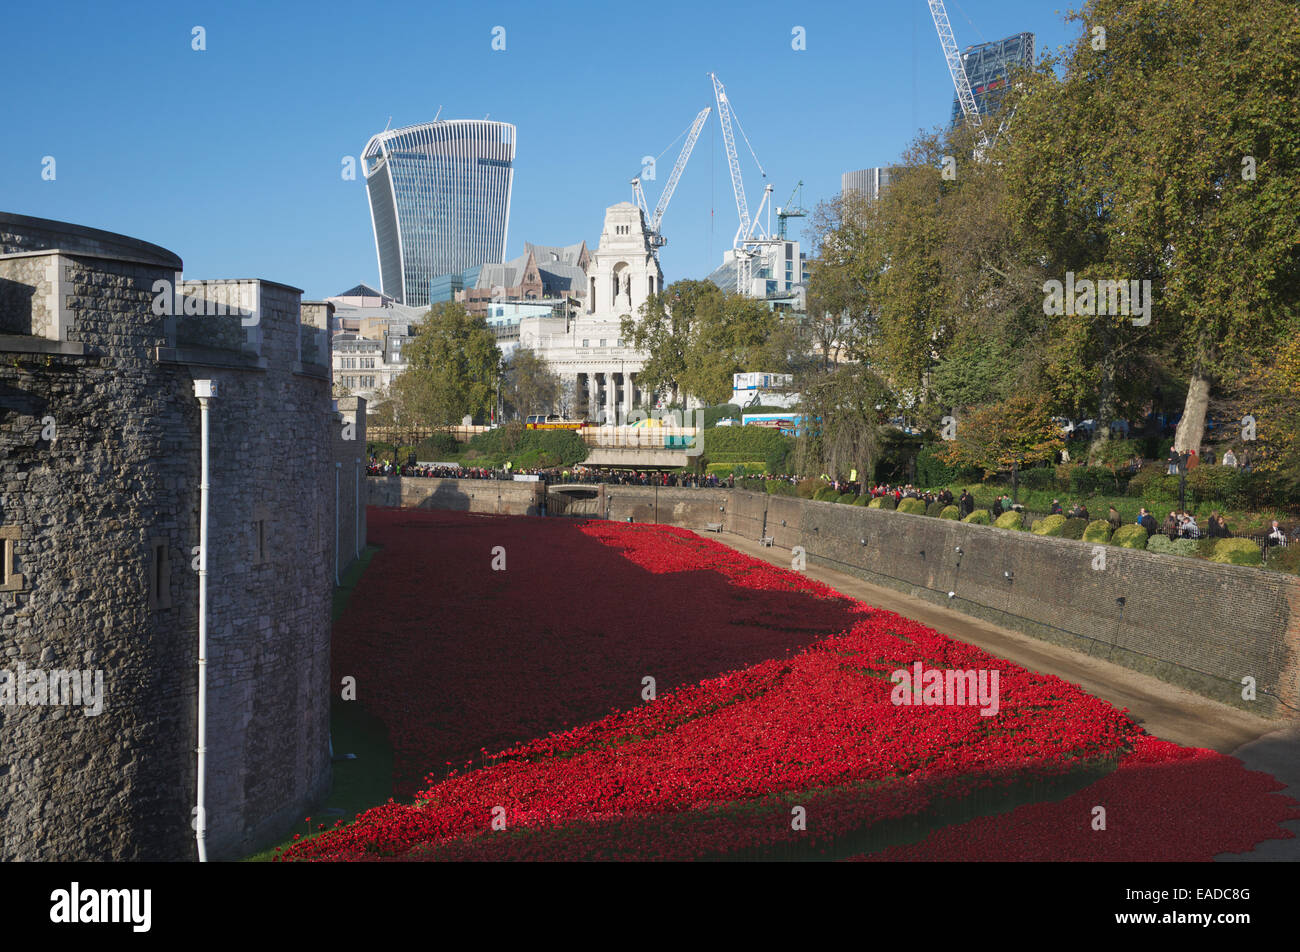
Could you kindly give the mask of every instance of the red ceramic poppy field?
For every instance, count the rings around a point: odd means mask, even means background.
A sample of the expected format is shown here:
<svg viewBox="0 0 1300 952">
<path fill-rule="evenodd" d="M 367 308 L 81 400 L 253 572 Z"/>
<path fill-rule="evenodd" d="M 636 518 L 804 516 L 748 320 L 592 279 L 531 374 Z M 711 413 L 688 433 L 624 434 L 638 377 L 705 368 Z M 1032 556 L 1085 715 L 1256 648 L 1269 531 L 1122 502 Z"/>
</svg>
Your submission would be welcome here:
<svg viewBox="0 0 1300 952">
<path fill-rule="evenodd" d="M 1062 680 L 1025 670 L 893 613 L 876 609 L 686 531 L 668 527 L 371 509 L 370 538 L 382 546 L 335 630 L 334 674 L 356 677 L 358 701 L 387 725 L 395 755 L 394 796 L 355 820 L 283 851 L 289 860 L 676 860 L 842 858 L 899 859 L 1202 859 L 1290 834 L 1278 824 L 1300 814 L 1273 779 L 1214 752 L 1184 749 L 1148 736 L 1125 713 Z M 997 672 L 997 707 L 956 703 L 901 703 L 891 671 L 923 669 Z M 1107 829 L 1094 829 L 1097 805 L 1106 809 Z"/>
</svg>

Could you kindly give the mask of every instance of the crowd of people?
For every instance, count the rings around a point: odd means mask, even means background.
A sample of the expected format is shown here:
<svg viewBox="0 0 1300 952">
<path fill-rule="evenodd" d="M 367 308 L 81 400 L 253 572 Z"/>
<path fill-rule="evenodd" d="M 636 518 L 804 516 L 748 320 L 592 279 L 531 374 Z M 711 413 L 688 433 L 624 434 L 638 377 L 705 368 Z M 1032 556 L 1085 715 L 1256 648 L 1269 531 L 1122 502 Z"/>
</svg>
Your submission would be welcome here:
<svg viewBox="0 0 1300 952">
<path fill-rule="evenodd" d="M 410 463 L 399 466 L 371 455 L 367 469 L 368 475 L 463 479 L 512 479 L 517 475 L 535 476 L 545 483 L 578 483 L 685 488 L 734 488 L 737 477 L 679 472 L 653 472 L 576 465 L 568 468 L 518 469 Z M 1171 510 L 1162 524 L 1143 506 L 1136 521 L 1151 535 L 1162 534 L 1171 539 L 1227 538 L 1233 534 L 1224 518 L 1216 509 L 1203 528 L 1193 514 L 1182 510 Z M 892 497 L 896 504 L 907 498 L 919 499 L 928 507 L 936 502 L 946 506 L 956 505 L 961 519 L 978 509 L 974 496 L 965 489 L 957 497 L 947 488 L 936 491 L 909 484 L 882 484 L 865 489 L 872 498 Z M 1300 542 L 1300 524 L 1289 533 L 1275 519 L 1265 532 L 1263 544 L 1268 547 Z M 1059 499 L 1053 499 L 1049 514 L 1091 520 L 1091 513 L 1082 501 L 1073 503 L 1067 512 Z M 1024 507 L 1013 503 L 1010 496 L 1002 494 L 988 508 L 993 519 L 1011 510 L 1024 511 Z M 858 481 L 832 480 L 830 484 L 836 492 L 860 494 L 865 490 Z M 747 478 L 796 484 L 801 477 L 790 475 L 766 475 Z M 1113 530 L 1119 528 L 1123 519 L 1112 505 L 1106 518 Z M 1242 465 L 1229 450 L 1221 465 Z M 1170 464 L 1174 471 L 1185 462 L 1171 452 Z"/>
</svg>

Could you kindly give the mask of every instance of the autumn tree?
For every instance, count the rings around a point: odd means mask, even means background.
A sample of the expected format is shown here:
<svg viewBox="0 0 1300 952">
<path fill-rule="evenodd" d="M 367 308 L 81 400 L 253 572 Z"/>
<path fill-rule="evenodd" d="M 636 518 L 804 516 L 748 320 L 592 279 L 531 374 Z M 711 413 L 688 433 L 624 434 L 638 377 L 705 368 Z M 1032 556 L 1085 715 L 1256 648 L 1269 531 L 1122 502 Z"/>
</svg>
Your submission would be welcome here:
<svg viewBox="0 0 1300 952">
<path fill-rule="evenodd" d="M 1021 392 L 999 403 L 974 408 L 955 417 L 952 434 L 954 438 L 943 443 L 935 455 L 948 466 L 979 467 L 989 476 L 1014 467 L 1019 468 L 1041 462 L 1051 462 L 1064 445 L 1057 426 L 1053 421 L 1045 403 L 1040 396 Z"/>
<path fill-rule="evenodd" d="M 436 426 L 459 424 L 464 416 L 485 418 L 493 405 L 501 367 L 501 356 L 493 333 L 482 316 L 472 316 L 457 302 L 436 304 L 413 329 L 413 339 L 404 349 L 409 368 L 393 382 L 393 394 L 407 413 L 425 425 Z"/>
</svg>

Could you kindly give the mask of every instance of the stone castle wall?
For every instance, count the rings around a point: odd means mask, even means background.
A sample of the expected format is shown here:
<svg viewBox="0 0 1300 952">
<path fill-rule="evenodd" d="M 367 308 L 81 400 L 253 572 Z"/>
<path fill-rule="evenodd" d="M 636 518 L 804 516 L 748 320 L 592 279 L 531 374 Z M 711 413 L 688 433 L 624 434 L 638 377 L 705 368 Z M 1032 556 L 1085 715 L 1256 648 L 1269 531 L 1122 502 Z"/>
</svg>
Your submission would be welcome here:
<svg viewBox="0 0 1300 952">
<path fill-rule="evenodd" d="M 210 859 L 237 858 L 289 828 L 329 789 L 330 605 L 334 572 L 334 465 L 340 421 L 331 403 L 328 361 L 320 361 L 319 328 L 301 322 L 298 289 L 255 281 L 261 305 L 256 326 L 243 326 L 239 317 L 156 314 L 156 281 L 175 281 L 181 261 L 153 245 L 77 227 L 0 214 L 0 534 L 10 564 L 0 570 L 0 668 L 101 670 L 103 712 L 90 717 L 78 706 L 0 705 L 0 860 L 183 860 L 195 857 L 192 817 L 196 782 L 197 629 L 198 578 L 191 562 L 199 542 L 200 412 L 193 381 L 213 380 L 220 389 L 210 404 L 208 603 L 207 843 Z M 204 282 L 184 282 L 182 293 L 203 296 L 211 290 Z"/>
</svg>

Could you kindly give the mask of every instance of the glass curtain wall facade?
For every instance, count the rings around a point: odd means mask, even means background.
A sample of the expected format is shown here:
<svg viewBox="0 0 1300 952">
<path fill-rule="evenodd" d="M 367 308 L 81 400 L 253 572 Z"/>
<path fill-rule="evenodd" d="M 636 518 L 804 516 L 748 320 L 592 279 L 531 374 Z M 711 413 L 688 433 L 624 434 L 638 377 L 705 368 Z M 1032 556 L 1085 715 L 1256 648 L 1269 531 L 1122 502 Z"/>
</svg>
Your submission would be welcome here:
<svg viewBox="0 0 1300 952">
<path fill-rule="evenodd" d="M 484 263 L 503 261 L 506 245 L 515 149 L 515 126 L 489 120 L 447 120 L 386 131 L 371 138 L 362 154 L 383 293 L 409 306 L 427 306 L 431 279 Z"/>
<path fill-rule="evenodd" d="M 964 66 L 979 114 L 983 117 L 996 113 L 1005 97 L 1009 74 L 1017 68 L 1031 69 L 1034 61 L 1034 33 L 1025 32 L 998 41 L 969 47 L 963 54 Z M 954 94 L 952 113 L 952 127 L 956 128 L 963 118 L 960 103 Z"/>
</svg>

